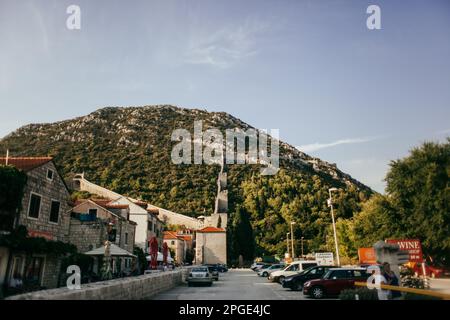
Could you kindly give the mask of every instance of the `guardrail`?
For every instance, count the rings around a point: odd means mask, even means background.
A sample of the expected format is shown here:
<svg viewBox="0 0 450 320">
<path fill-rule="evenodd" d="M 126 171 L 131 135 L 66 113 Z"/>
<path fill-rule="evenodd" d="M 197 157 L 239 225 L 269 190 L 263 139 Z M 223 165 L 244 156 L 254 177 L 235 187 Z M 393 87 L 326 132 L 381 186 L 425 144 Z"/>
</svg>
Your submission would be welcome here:
<svg viewBox="0 0 450 320">
<path fill-rule="evenodd" d="M 450 294 L 447 294 L 434 291 L 430 290 L 413 288 L 404 287 L 381 284 L 380 285 L 376 287 L 378 288 L 388 290 L 398 291 L 423 295 L 436 297 L 440 298 L 444 300 L 450 300 Z M 356 286 L 363 287 L 367 287 L 367 283 L 365 282 L 355 282 L 354 285 Z"/>
</svg>

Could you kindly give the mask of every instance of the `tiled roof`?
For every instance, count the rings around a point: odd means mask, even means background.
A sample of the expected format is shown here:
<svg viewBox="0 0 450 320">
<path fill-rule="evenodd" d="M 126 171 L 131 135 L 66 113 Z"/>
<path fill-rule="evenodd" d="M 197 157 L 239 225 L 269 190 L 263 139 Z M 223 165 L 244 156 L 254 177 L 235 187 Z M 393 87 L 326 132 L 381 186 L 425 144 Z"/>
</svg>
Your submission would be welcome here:
<svg viewBox="0 0 450 320">
<path fill-rule="evenodd" d="M 163 238 L 164 239 L 170 239 L 177 240 L 178 238 L 175 232 L 171 231 L 164 231 Z"/>
<path fill-rule="evenodd" d="M 75 202 L 75 206 L 77 206 L 89 200 L 102 207 L 106 209 L 128 209 L 129 207 L 128 205 L 124 204 L 110 204 L 111 200 L 105 199 L 80 199 Z"/>
<path fill-rule="evenodd" d="M 124 204 L 109 204 L 105 205 L 105 208 L 110 209 L 128 209 L 129 207 L 128 205 Z"/>
<path fill-rule="evenodd" d="M 193 237 L 189 235 L 177 235 L 177 237 L 186 241 L 191 241 Z"/>
<path fill-rule="evenodd" d="M 222 232 L 225 232 L 225 230 L 221 228 L 212 227 L 210 226 L 211 227 L 206 227 L 199 230 L 197 230 L 197 232 L 204 233 Z"/>
<path fill-rule="evenodd" d="M 52 157 L 8 157 L 8 165 L 12 165 L 21 170 L 25 171 L 29 171 L 36 168 L 41 166 L 51 161 L 52 161 Z M 0 164 L 6 165 L 6 158 L 4 157 L 0 157 Z"/>
<path fill-rule="evenodd" d="M 159 215 L 159 210 L 155 208 L 149 208 L 151 209 L 147 209 L 147 212 L 151 214 L 158 215 Z"/>
</svg>

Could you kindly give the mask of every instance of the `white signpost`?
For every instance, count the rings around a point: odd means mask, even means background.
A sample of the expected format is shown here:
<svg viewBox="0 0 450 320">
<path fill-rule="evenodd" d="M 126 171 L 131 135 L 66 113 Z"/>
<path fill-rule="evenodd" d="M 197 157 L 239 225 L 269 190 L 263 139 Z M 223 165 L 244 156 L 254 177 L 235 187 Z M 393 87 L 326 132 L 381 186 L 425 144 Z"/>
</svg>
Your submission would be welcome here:
<svg viewBox="0 0 450 320">
<path fill-rule="evenodd" d="M 320 252 L 322 253 L 317 253 L 315 254 L 315 258 L 318 264 L 319 265 L 330 266 L 334 265 L 334 260 L 333 253 L 331 252 Z"/>
</svg>

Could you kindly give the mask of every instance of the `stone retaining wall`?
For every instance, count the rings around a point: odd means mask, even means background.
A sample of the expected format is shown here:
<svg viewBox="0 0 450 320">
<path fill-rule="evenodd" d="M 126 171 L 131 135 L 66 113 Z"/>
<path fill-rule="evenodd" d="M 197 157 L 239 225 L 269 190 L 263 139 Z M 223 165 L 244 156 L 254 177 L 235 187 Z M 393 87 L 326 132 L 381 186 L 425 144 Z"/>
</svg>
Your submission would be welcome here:
<svg viewBox="0 0 450 320">
<path fill-rule="evenodd" d="M 170 289 L 183 283 L 189 271 L 189 267 L 173 271 L 169 271 L 150 274 L 139 276 L 100 282 L 82 285 L 81 290 L 70 290 L 66 288 L 61 288 L 39 291 L 8 297 L 9 300 L 138 300 L 149 299 L 159 293 Z"/>
</svg>

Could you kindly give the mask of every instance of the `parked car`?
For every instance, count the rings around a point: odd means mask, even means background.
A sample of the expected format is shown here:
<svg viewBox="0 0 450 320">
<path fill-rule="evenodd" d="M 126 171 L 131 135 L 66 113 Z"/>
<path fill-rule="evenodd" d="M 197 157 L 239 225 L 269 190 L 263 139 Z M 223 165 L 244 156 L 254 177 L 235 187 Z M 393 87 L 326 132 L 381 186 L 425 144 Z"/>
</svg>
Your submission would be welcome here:
<svg viewBox="0 0 450 320">
<path fill-rule="evenodd" d="M 262 267 L 266 267 L 271 265 L 271 264 L 260 262 L 257 263 L 252 265 L 251 269 L 256 272 L 258 272 Z"/>
<path fill-rule="evenodd" d="M 334 266 L 316 266 L 305 270 L 298 274 L 291 276 L 285 278 L 282 284 L 283 288 L 289 288 L 292 290 L 297 290 L 302 291 L 304 283 L 310 280 L 317 279 L 321 278 L 329 269 L 338 267 Z"/>
<path fill-rule="evenodd" d="M 294 275 L 299 273 L 307 269 L 318 265 L 316 261 L 301 260 L 299 261 L 295 261 L 290 264 L 283 269 L 281 270 L 275 271 L 270 273 L 268 279 L 273 282 L 277 282 L 282 283 L 286 277 Z"/>
<path fill-rule="evenodd" d="M 284 264 L 273 264 L 273 265 L 261 268 L 258 273 L 258 276 L 267 277 L 268 277 L 271 272 L 277 271 L 285 268 L 287 266 Z"/>
<path fill-rule="evenodd" d="M 210 264 L 206 265 L 212 277 L 215 281 L 218 281 L 219 279 L 219 271 L 217 265 Z"/>
<path fill-rule="evenodd" d="M 438 278 L 444 276 L 445 272 L 446 271 L 442 268 L 436 266 L 432 266 L 427 263 L 425 263 L 425 268 L 426 276 L 428 276 L 432 278 Z M 423 274 L 423 270 L 422 263 L 414 263 L 411 269 L 414 273 L 416 277 L 424 275 Z"/>
<path fill-rule="evenodd" d="M 328 270 L 326 274 L 321 278 L 308 281 L 304 283 L 303 290 L 303 294 L 318 299 L 328 296 L 338 296 L 343 289 L 351 289 L 355 287 L 354 285 L 355 281 L 366 282 L 369 275 L 364 268 L 333 268 Z"/>
<path fill-rule="evenodd" d="M 219 272 L 224 273 L 224 272 L 228 272 L 228 267 L 224 264 L 217 264 L 217 265 Z"/>
<path fill-rule="evenodd" d="M 197 284 L 201 283 L 202 284 L 206 284 L 209 286 L 211 286 L 213 282 L 212 274 L 209 271 L 208 267 L 206 266 L 201 266 L 199 267 L 194 267 L 190 272 L 187 279 L 188 285 L 188 286 L 192 286 L 192 284 Z"/>
</svg>

